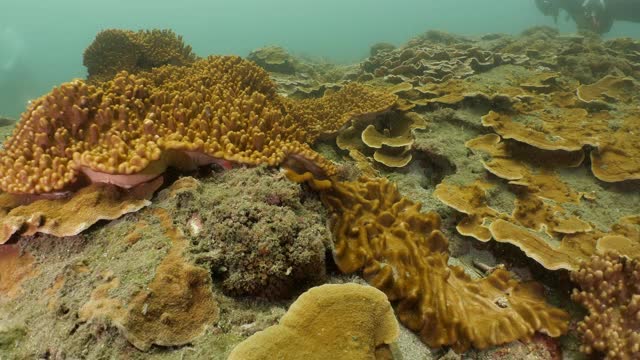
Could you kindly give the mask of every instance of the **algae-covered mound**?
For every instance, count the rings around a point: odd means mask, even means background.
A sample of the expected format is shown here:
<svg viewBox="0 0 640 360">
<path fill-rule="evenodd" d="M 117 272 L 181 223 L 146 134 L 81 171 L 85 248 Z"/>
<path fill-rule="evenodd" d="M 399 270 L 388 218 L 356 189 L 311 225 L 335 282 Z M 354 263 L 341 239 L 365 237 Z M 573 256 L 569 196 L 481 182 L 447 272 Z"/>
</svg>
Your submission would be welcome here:
<svg viewBox="0 0 640 360">
<path fill-rule="evenodd" d="M 80 235 L 60 238 L 42 234 L 21 237 L 15 245 L 0 245 L 0 357 L 12 359 L 41 358 L 143 358 L 156 356 L 175 359 L 185 356 L 206 359 L 225 359 L 231 348 L 247 336 L 277 321 L 280 313 L 275 302 L 264 305 L 255 300 L 231 299 L 225 293 L 283 298 L 325 279 L 325 252 L 330 236 L 324 225 L 325 217 L 319 200 L 275 171 L 264 168 L 230 170 L 223 174 L 214 173 L 201 181 L 190 177 L 180 178 L 153 198 L 151 206 L 117 220 L 93 227 Z M 90 207 L 79 211 L 90 212 Z M 169 352 L 164 346 L 173 346 Z"/>
<path fill-rule="evenodd" d="M 186 224 L 185 231 L 191 234 L 192 246 L 190 252 L 196 262 L 211 268 L 215 280 L 221 280 L 222 289 L 229 295 L 240 296 L 258 296 L 270 298 L 286 298 L 295 291 L 325 280 L 325 254 L 331 240 L 331 235 L 324 225 L 325 221 L 321 204 L 312 196 L 303 192 L 301 188 L 275 173 L 264 168 L 235 170 L 215 179 L 213 184 L 204 184 L 192 190 L 181 192 L 175 199 L 177 211 L 175 218 L 178 223 Z"/>
</svg>

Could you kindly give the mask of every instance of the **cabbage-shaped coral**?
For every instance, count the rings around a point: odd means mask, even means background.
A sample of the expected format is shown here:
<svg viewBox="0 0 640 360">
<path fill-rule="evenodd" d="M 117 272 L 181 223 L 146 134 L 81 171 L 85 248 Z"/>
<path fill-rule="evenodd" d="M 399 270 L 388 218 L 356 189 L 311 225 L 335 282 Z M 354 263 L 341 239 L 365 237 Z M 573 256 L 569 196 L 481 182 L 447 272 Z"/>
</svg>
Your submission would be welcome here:
<svg viewBox="0 0 640 360">
<path fill-rule="evenodd" d="M 133 73 L 164 65 L 184 65 L 192 63 L 196 58 L 190 46 L 184 44 L 182 37 L 176 34 L 171 30 L 159 30 L 159 29 L 135 31 L 115 29 L 106 29 L 97 34 L 95 39 L 85 50 L 83 56 L 83 63 L 87 68 L 90 80 L 105 80 L 113 76 L 120 71 L 127 71 Z"/>
</svg>

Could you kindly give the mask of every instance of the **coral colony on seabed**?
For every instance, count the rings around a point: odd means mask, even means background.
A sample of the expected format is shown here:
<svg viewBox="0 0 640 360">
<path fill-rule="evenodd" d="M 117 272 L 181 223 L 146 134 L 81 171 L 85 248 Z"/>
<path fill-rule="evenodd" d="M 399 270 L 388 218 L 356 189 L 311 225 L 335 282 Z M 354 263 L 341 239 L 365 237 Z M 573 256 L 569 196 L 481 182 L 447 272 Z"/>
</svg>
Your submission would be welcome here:
<svg viewBox="0 0 640 360">
<path fill-rule="evenodd" d="M 441 358 L 530 359 L 584 358 L 587 354 L 608 359 L 640 359 L 640 109 L 640 42 L 629 39 L 604 40 L 590 35 L 561 36 L 552 28 L 536 27 L 514 36 L 492 34 L 474 38 L 430 30 L 399 47 L 385 43 L 372 45 L 370 56 L 358 64 L 338 65 L 302 59 L 275 45 L 257 49 L 247 56 L 197 56 L 173 30 L 103 30 L 83 54 L 89 77 L 64 83 L 29 104 L 18 121 L 0 118 L 0 307 L 0 359 L 437 359 Z"/>
</svg>

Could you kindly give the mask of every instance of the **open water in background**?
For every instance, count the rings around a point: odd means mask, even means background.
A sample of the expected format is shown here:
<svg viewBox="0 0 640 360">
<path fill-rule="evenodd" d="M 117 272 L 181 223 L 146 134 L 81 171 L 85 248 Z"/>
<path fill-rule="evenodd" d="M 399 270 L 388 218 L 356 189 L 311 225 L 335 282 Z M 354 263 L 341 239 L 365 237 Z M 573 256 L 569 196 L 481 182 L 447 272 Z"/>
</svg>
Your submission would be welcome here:
<svg viewBox="0 0 640 360">
<path fill-rule="evenodd" d="M 108 28 L 139 29 L 170 28 L 182 36 L 198 55 L 221 54 L 245 55 L 251 50 L 266 45 L 280 45 L 297 54 L 323 58 L 335 62 L 354 62 L 366 57 L 370 45 L 382 41 L 391 42 L 398 45 L 427 30 L 436 29 L 460 34 L 475 35 L 498 32 L 516 34 L 527 28 L 537 25 L 555 26 L 552 18 L 541 15 L 531 0 L 240 0 L 0 0 L 0 115 L 16 117 L 24 110 L 27 101 L 48 92 L 53 86 L 76 77 L 85 77 L 85 69 L 82 65 L 82 52 L 100 30 Z M 640 24 L 616 23 L 607 37 L 627 36 L 640 37 Z M 575 32 L 575 25 L 561 17 L 557 26 L 563 32 Z"/>
</svg>

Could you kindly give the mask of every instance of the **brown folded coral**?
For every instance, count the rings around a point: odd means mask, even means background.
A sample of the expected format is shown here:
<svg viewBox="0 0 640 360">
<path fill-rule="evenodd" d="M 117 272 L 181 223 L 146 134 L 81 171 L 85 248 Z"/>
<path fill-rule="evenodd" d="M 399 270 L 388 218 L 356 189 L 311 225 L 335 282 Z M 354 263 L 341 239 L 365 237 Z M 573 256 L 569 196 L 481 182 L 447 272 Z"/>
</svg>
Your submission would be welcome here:
<svg viewBox="0 0 640 360">
<path fill-rule="evenodd" d="M 48 193 L 66 188 L 82 179 L 81 174 L 93 181 L 111 183 L 123 187 L 129 187 L 156 177 L 169 166 L 187 168 L 209 163 L 229 161 L 251 165 L 260 164 L 277 165 L 290 156 L 295 156 L 307 163 L 316 172 L 334 173 L 334 166 L 311 150 L 308 144 L 322 134 L 332 133 L 351 118 L 385 111 L 394 105 L 396 97 L 361 85 L 351 84 L 325 98 L 296 102 L 279 97 L 266 72 L 254 64 L 233 56 L 202 59 L 189 66 L 166 66 L 135 75 L 122 72 L 112 80 L 93 86 L 79 80 L 59 86 L 50 93 L 34 101 L 23 115 L 14 132 L 0 152 L 0 189 L 10 193 Z"/>
<path fill-rule="evenodd" d="M 572 295 L 573 300 L 583 305 L 590 313 L 578 324 L 578 331 L 583 343 L 580 350 L 588 354 L 598 352 L 604 354 L 606 359 L 637 359 L 640 352 L 640 263 L 636 260 L 629 260 L 609 252 L 604 256 L 595 256 L 581 265 L 579 270 L 571 274 L 571 278 L 579 285 L 580 289 L 575 289 Z"/>
<path fill-rule="evenodd" d="M 121 189 L 115 186 L 107 184 L 95 184 L 82 188 L 78 192 L 57 198 L 49 199 L 44 198 L 33 201 L 29 197 L 17 196 L 4 193 L 0 193 L 0 244 L 7 242 L 14 234 L 25 235 L 32 235 L 36 233 L 45 233 L 60 237 L 78 234 L 101 220 L 111 220 L 116 219 L 127 213 L 135 212 L 151 204 L 150 199 L 155 191 L 162 185 L 164 179 L 160 177 L 149 182 L 138 185 L 130 189 Z"/>
<path fill-rule="evenodd" d="M 360 270 L 370 283 L 383 291 L 396 306 L 400 321 L 418 333 L 423 341 L 433 347 L 449 345 L 458 351 L 464 351 L 470 347 L 483 348 L 529 337 L 538 331 L 557 337 L 567 330 L 567 313 L 544 303 L 541 285 L 530 283 L 522 284 L 515 281 L 505 269 L 498 269 L 484 279 L 472 280 L 462 268 L 448 265 L 448 241 L 440 231 L 440 219 L 437 213 L 420 213 L 420 205 L 401 196 L 394 185 L 383 179 L 365 179 L 353 183 L 335 183 L 333 188 L 322 193 L 322 198 L 332 212 L 332 228 L 335 238 L 335 260 L 341 271 L 348 273 Z"/>
<path fill-rule="evenodd" d="M 640 122 L 640 111 L 636 108 L 638 84 L 629 78 L 608 76 L 595 83 L 579 86 L 576 90 L 576 94 L 568 98 L 560 93 L 554 95 L 533 97 L 525 104 L 518 104 L 516 113 L 497 112 L 491 111 L 482 118 L 482 124 L 491 128 L 506 139 L 512 139 L 545 150 L 581 151 L 587 144 L 596 148 L 590 153 L 592 172 L 598 179 L 609 182 L 615 182 L 640 179 L 640 135 L 636 130 Z"/>
</svg>

